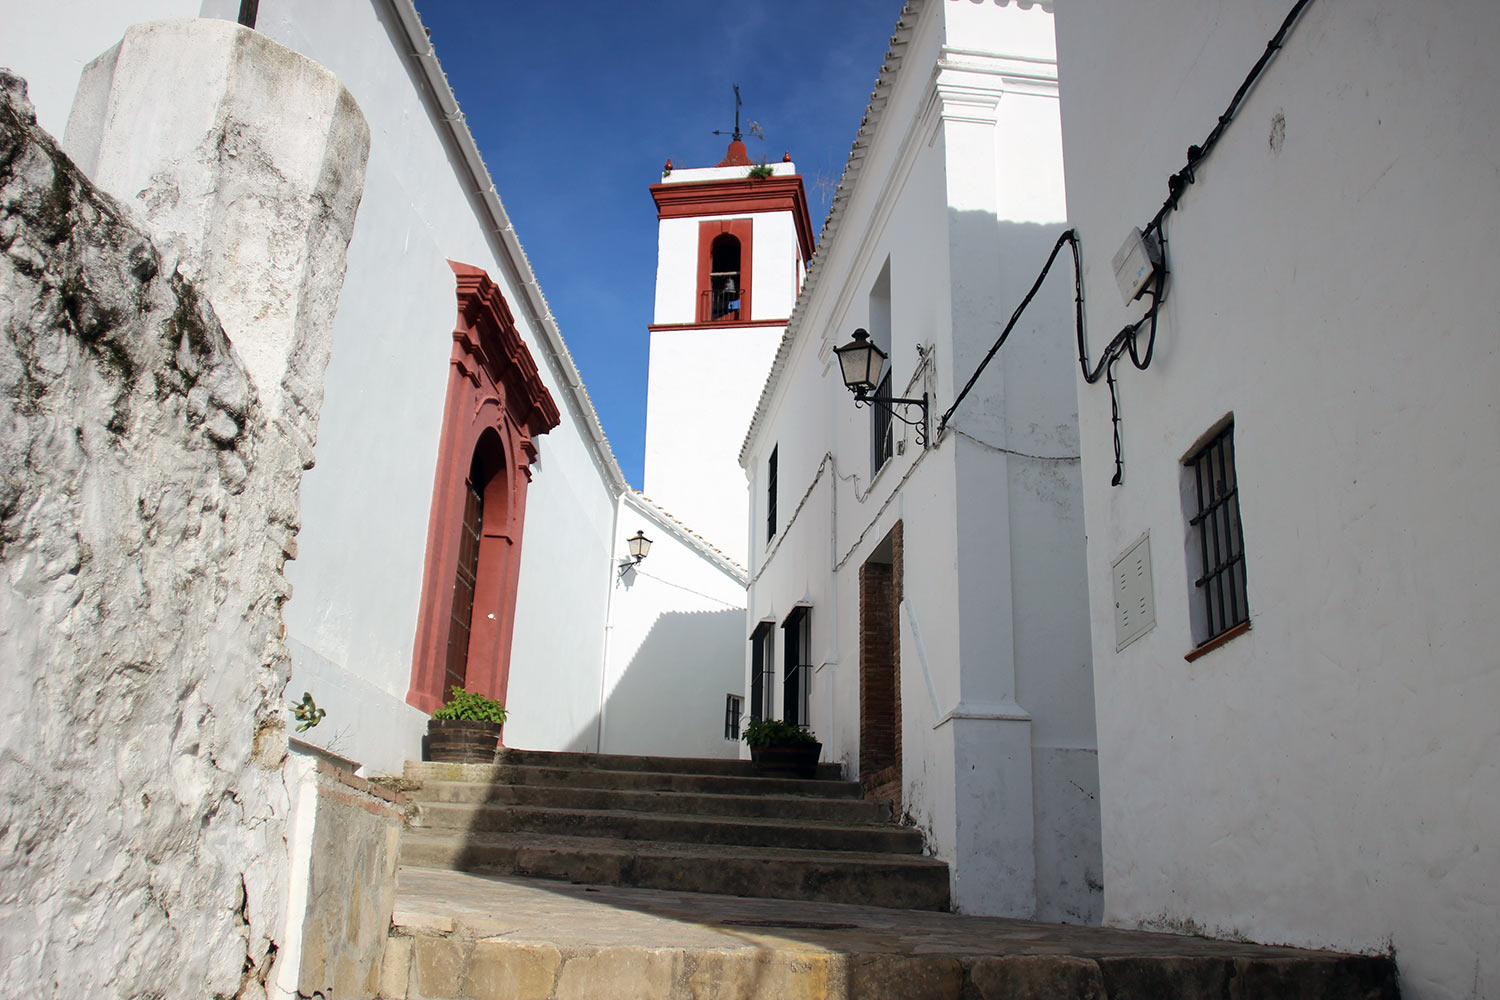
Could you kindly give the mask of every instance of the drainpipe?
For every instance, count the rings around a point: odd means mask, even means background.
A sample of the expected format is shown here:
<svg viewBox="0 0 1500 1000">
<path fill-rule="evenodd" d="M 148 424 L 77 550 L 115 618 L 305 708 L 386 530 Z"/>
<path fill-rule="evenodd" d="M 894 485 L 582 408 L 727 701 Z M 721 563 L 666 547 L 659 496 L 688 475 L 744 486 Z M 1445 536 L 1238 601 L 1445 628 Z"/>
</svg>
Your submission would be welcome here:
<svg viewBox="0 0 1500 1000">
<path fill-rule="evenodd" d="M 603 753 L 603 740 L 605 720 L 606 685 L 609 666 L 609 652 L 613 627 L 614 601 L 618 583 L 613 546 L 618 537 L 618 525 L 624 500 L 624 493 L 616 494 L 609 539 L 609 557 L 607 561 L 608 584 L 609 588 L 606 609 L 606 615 L 600 674 L 598 709 L 596 717 L 596 752 Z"/>
<path fill-rule="evenodd" d="M 842 659 L 839 644 L 839 595 L 840 583 L 838 571 L 831 568 L 837 565 L 838 555 L 837 531 L 838 489 L 839 479 L 836 462 L 830 450 L 830 470 L 832 474 L 829 481 L 830 506 L 829 593 L 829 636 L 830 658 L 824 663 L 824 669 L 833 668 L 835 674 Z M 827 746 L 831 749 L 837 745 L 835 715 L 834 678 L 831 674 L 825 683 L 825 699 L 827 703 Z"/>
</svg>

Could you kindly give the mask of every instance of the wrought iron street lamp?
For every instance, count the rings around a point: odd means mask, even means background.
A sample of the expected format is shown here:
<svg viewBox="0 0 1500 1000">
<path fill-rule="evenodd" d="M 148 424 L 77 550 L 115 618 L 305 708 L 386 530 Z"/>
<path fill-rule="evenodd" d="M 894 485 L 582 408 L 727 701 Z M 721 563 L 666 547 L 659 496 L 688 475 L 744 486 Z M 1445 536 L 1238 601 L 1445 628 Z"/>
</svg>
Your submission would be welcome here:
<svg viewBox="0 0 1500 1000">
<path fill-rule="evenodd" d="M 924 392 L 920 398 L 879 397 L 875 395 L 887 355 L 875 344 L 870 342 L 868 332 L 863 328 L 855 330 L 850 343 L 835 349 L 845 386 L 854 394 L 856 407 L 862 405 L 881 406 L 894 418 L 915 429 L 917 444 L 925 447 L 927 440 L 928 394 Z M 895 406 L 920 408 L 920 417 L 911 420 L 896 410 Z"/>
<path fill-rule="evenodd" d="M 621 577 L 627 571 L 637 566 L 648 554 L 653 541 L 645 536 L 642 529 L 638 529 L 634 536 L 629 537 L 626 541 L 630 557 L 620 561 L 619 570 Z"/>
</svg>

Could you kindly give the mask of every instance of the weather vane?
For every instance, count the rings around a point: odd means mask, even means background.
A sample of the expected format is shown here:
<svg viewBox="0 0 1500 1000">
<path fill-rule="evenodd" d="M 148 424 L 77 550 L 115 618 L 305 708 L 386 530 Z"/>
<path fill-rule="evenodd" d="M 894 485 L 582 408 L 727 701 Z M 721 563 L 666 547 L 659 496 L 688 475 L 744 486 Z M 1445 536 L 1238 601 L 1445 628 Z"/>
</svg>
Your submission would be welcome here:
<svg viewBox="0 0 1500 1000">
<path fill-rule="evenodd" d="M 711 134 L 718 135 L 731 134 L 732 141 L 739 142 L 743 140 L 743 135 L 740 123 L 740 109 L 742 105 L 739 85 L 734 83 L 733 88 L 735 100 L 735 123 L 733 131 L 728 133 L 724 130 L 714 130 Z M 748 125 L 749 133 L 756 138 L 764 140 L 764 134 L 758 122 L 752 120 Z"/>
</svg>

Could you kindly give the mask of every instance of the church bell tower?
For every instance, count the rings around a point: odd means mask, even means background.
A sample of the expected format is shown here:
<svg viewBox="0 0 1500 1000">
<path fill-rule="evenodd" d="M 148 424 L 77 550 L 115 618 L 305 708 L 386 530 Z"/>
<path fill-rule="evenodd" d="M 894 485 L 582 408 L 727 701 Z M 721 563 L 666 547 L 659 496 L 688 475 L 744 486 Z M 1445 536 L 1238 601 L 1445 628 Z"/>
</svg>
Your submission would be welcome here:
<svg viewBox="0 0 1500 1000">
<path fill-rule="evenodd" d="M 658 264 L 650 352 L 643 492 L 737 562 L 748 562 L 748 484 L 737 457 L 814 249 L 804 184 L 789 156 L 770 166 L 752 164 L 737 128 L 724 158 L 713 167 L 674 170 L 669 160 L 661 182 L 650 187 L 659 216 Z"/>
</svg>

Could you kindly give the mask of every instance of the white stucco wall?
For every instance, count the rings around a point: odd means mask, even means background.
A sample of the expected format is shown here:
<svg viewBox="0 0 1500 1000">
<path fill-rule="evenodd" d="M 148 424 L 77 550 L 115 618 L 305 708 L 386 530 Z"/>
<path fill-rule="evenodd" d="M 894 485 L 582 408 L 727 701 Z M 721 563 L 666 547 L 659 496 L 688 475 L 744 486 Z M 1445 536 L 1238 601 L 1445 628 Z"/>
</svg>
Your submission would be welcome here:
<svg viewBox="0 0 1500 1000">
<path fill-rule="evenodd" d="M 1171 274 L 1155 360 L 1146 373 L 1119 366 L 1125 484 L 1113 489 L 1109 393 L 1079 385 L 1101 764 L 1108 922 L 1199 929 L 1257 940 L 1395 953 L 1407 998 L 1500 996 L 1500 864 L 1492 845 L 1500 817 L 1494 705 L 1500 704 L 1500 625 L 1489 606 L 1500 549 L 1492 508 L 1499 477 L 1495 350 L 1500 203 L 1495 199 L 1498 69 L 1487 41 L 1500 36 L 1500 9 L 1480 0 L 1448 4 L 1442 15 L 1396 0 L 1310 6 L 1167 222 Z M 1202 140 L 1291 6 L 1281 0 L 1057 4 L 1069 201 L 1083 241 L 1091 349 L 1140 310 L 1121 307 L 1109 263 L 1128 231 L 1154 215 L 1188 144 Z M 1252 631 L 1189 664 L 1191 600 L 1180 464 L 1198 438 L 1233 413 Z M 1115 653 L 1110 563 L 1149 530 L 1157 625 L 1122 652 Z"/>
<path fill-rule="evenodd" d="M 484 268 L 500 287 L 563 418 L 563 424 L 541 438 L 528 499 L 508 701 L 507 743 L 527 748 L 573 748 L 592 714 L 603 652 L 603 624 L 607 595 L 599 569 L 608 559 L 613 499 L 556 367 L 550 360 L 507 251 L 474 208 L 473 185 L 428 103 L 413 86 L 405 48 L 392 42 L 391 14 L 384 3 L 353 0 L 314 5 L 262 0 L 256 29 L 322 60 L 371 110 L 372 147 L 366 198 L 350 249 L 349 282 L 339 310 L 317 464 L 308 474 L 303 495 L 301 552 L 289 574 L 296 591 L 288 607 L 288 626 L 296 661 L 292 693 L 308 689 L 330 714 L 312 735 L 376 771 L 394 771 L 418 752 L 426 717 L 406 704 L 456 301 L 449 259 Z"/>
<path fill-rule="evenodd" d="M 898 452 L 870 482 L 870 411 L 855 408 L 833 369 L 832 349 L 870 321 L 870 292 L 889 261 L 893 393 L 904 397 L 933 392 L 933 429 L 1024 294 L 1062 225 L 1060 142 L 1054 84 L 1049 84 L 1050 16 L 1038 6 L 946 4 L 927 5 L 904 35 L 902 64 L 873 136 L 862 143 L 861 172 L 841 207 L 836 237 L 816 257 L 814 280 L 798 305 L 797 333 L 745 455 L 752 495 L 750 621 L 780 621 L 798 601 L 813 605 L 814 649 L 813 725 L 830 756 L 857 770 L 859 751 L 859 570 L 901 521 L 904 563 L 900 639 L 904 811 L 953 869 L 954 905 L 967 911 L 1085 922 L 1099 919 L 1099 857 L 1091 678 L 1066 280 L 1050 282 L 933 449 L 923 452 L 898 424 Z M 765 540 L 766 459 L 778 447 L 778 536 Z M 920 347 L 930 353 L 925 375 L 916 378 Z"/>
<path fill-rule="evenodd" d="M 28 81 L 28 92 L 41 126 L 61 141 L 84 66 L 120 41 L 129 25 L 157 19 L 200 16 L 213 0 L 134 0 L 130 4 L 111 0 L 71 0 L 50 6 L 19 0 L 0 0 L 0 19 L 5 25 L 4 37 L 0 39 L 0 66 L 8 67 Z M 66 30 L 60 30 L 60 21 L 66 22 Z"/>
<path fill-rule="evenodd" d="M 724 738 L 725 695 L 742 693 L 741 672 L 745 599 L 743 571 L 687 535 L 685 527 L 638 494 L 622 496 L 614 549 L 618 562 L 628 555 L 627 539 L 641 529 L 653 542 L 646 558 L 632 568 L 611 569 L 612 596 L 606 673 L 603 688 L 600 750 L 607 753 L 656 754 L 689 757 L 738 757 L 741 744 Z"/>
<path fill-rule="evenodd" d="M 763 378 L 756 374 L 768 372 L 782 333 L 782 327 L 713 328 L 652 331 L 648 373 L 647 420 L 644 460 L 644 489 L 646 495 L 693 528 L 738 563 L 745 559 L 746 480 L 735 455 L 758 398 Z"/>
</svg>

